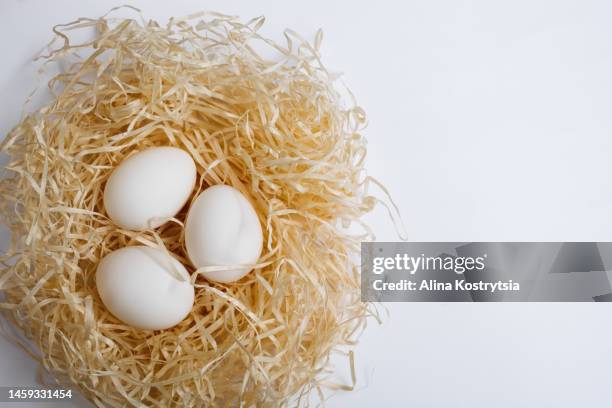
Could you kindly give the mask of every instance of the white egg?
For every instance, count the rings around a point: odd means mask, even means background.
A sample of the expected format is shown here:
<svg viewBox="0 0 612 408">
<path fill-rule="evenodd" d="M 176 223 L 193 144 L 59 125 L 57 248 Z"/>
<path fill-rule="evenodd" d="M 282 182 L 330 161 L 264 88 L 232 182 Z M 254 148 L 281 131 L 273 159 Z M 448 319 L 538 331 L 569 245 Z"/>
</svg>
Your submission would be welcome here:
<svg viewBox="0 0 612 408">
<path fill-rule="evenodd" d="M 125 323 L 139 329 L 158 330 L 169 328 L 177 324 L 186 317 L 192 308 L 194 301 L 194 288 L 189 281 L 189 275 L 183 265 L 160 249 L 141 246 L 131 246 L 114 251 L 105 256 L 99 263 L 96 274 L 96 283 L 98 292 L 103 303 L 112 314 Z"/>
<path fill-rule="evenodd" d="M 113 171 L 108 180 L 104 192 L 104 205 L 109 216 L 115 224 L 123 228 L 134 230 L 141 230 L 158 227 L 175 215 L 181 209 L 188 199 L 194 187 L 196 179 L 196 168 L 192 158 L 186 151 L 172 147 L 154 147 L 139 152 L 127 158 Z"/>
<path fill-rule="evenodd" d="M 189 257 L 196 268 L 208 266 L 228 266 L 245 265 L 225 270 L 204 272 L 203 275 L 209 280 L 226 283 L 238 280 L 250 272 L 258 260 L 262 250 L 263 238 L 262 229 L 256 212 L 251 203 L 237 189 L 224 185 L 217 185 L 207 189 L 200 194 L 192 204 L 187 217 L 185 228 L 185 242 Z"/>
</svg>

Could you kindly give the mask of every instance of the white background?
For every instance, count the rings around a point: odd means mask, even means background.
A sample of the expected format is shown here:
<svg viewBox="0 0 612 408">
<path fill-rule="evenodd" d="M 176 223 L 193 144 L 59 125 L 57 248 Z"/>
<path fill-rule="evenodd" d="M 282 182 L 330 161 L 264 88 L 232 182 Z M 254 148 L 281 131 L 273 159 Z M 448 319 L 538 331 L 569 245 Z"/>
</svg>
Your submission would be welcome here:
<svg viewBox="0 0 612 408">
<path fill-rule="evenodd" d="M 260 1 L 132 1 L 147 17 L 163 20 L 208 8 L 248 18 L 264 14 L 268 19 L 263 33 L 280 40 L 283 27 L 292 27 L 309 39 L 320 26 L 325 32 L 322 54 L 330 69 L 345 72 L 345 79 L 369 115 L 369 170 L 386 183 L 400 207 L 412 241 L 612 241 L 612 188 L 610 181 L 612 146 L 612 3 L 605 1 L 347 1 L 313 0 L 298 2 Z M 612 402 L 612 310 L 608 304 L 388 304 L 389 315 L 382 326 L 372 322 L 357 349 L 358 391 L 332 396 L 327 406 L 502 407 L 572 407 L 609 406 Z M 18 120 L 22 102 L 35 84 L 35 70 L 29 59 L 50 39 L 52 25 L 84 16 L 97 17 L 118 3 L 106 1 L 62 1 L 2 0 L 0 4 L 0 131 L 3 136 Z M 35 383 L 35 365 L 17 348 L 0 339 L 0 384 L 24 385 Z M 396 240 L 396 234 L 382 209 L 368 217 L 381 240 Z"/>
</svg>

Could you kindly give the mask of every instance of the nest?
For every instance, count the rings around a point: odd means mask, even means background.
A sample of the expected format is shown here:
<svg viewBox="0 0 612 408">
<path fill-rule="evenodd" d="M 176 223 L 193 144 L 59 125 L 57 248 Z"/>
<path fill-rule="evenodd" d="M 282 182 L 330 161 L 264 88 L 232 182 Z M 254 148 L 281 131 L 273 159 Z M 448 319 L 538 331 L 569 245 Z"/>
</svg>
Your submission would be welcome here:
<svg viewBox="0 0 612 408">
<path fill-rule="evenodd" d="M 40 361 L 61 383 L 73 385 L 97 406 L 147 406 L 168 407 L 305 405 L 311 392 L 328 386 L 331 352 L 353 345 L 371 310 L 360 299 L 358 253 L 360 241 L 369 236 L 369 231 L 348 233 L 347 226 L 357 223 L 378 201 L 367 192 L 371 179 L 364 173 L 365 142 L 360 133 L 365 121 L 364 112 L 354 104 L 345 107 L 346 94 L 319 60 L 320 33 L 311 45 L 292 31 L 285 31 L 286 44 L 280 45 L 257 34 L 265 19 L 247 21 L 211 12 L 183 19 L 171 19 L 167 25 L 123 18 L 80 19 L 53 29 L 62 45 L 50 44 L 47 62 L 73 57 L 73 63 L 48 83 L 54 98 L 48 106 L 26 116 L 7 136 L 0 147 L 10 158 L 0 185 L 0 213 L 12 236 L 11 249 L 0 258 L 1 311 L 38 347 Z M 192 155 L 198 170 L 198 183 L 190 202 L 207 186 L 224 183 L 239 189 L 256 206 L 264 232 L 264 251 L 256 269 L 235 284 L 215 284 L 204 279 L 189 263 L 184 244 L 183 224 L 189 204 L 170 222 L 155 230 L 136 232 L 119 228 L 106 217 L 102 199 L 105 182 L 114 168 L 133 152 L 160 145 L 181 147 Z M 195 304 L 189 316 L 171 330 L 140 331 L 124 324 L 107 311 L 95 290 L 95 268 L 102 257 L 115 249 L 132 245 L 162 246 L 189 268 L 196 291 Z M 98 33 L 93 41 L 74 43 L 67 33 L 90 27 Z M 276 58 L 262 57 L 262 53 L 276 53 Z"/>
</svg>

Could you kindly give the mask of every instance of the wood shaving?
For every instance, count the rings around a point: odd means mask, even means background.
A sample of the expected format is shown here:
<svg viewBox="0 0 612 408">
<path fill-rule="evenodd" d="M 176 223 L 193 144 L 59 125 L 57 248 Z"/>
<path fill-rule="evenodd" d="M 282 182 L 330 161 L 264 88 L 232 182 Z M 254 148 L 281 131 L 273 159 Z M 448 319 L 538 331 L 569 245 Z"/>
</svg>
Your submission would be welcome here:
<svg viewBox="0 0 612 408">
<path fill-rule="evenodd" d="M 245 21 L 218 13 L 201 13 L 182 19 L 171 19 L 168 24 L 125 18 L 85 18 L 53 28 L 60 45 L 51 44 L 46 64 L 69 56 L 79 59 L 48 83 L 55 99 L 47 106 L 26 116 L 5 138 L 0 149 L 11 158 L 0 181 L 0 213 L 13 238 L 10 250 L 0 258 L 0 311 L 38 347 L 41 364 L 64 384 L 73 384 L 96 406 L 125 407 L 280 406 L 309 404 L 311 390 L 320 395 L 330 380 L 329 361 L 332 351 L 353 345 L 373 308 L 360 301 L 359 243 L 371 234 L 349 234 L 342 226 L 363 224 L 360 218 L 379 201 L 368 193 L 369 178 L 363 169 L 366 147 L 362 132 L 366 116 L 359 106 L 346 106 L 336 79 L 320 62 L 320 33 L 312 45 L 288 29 L 285 33 L 286 43 L 281 45 L 259 35 L 264 18 Z M 197 294 L 192 312 L 178 326 L 162 331 L 142 331 L 126 325 L 107 312 L 95 288 L 95 271 L 100 258 L 121 247 L 140 244 L 164 248 L 174 254 L 190 271 Z M 207 282 L 189 263 L 185 250 L 183 224 L 189 204 L 205 187 L 222 183 L 237 188 L 254 203 L 264 230 L 264 252 L 256 269 L 234 285 Z M 176 146 L 189 152 L 196 162 L 199 183 L 186 207 L 170 222 L 157 229 L 139 232 L 120 229 L 107 218 L 102 201 L 104 184 L 114 168 L 131 154 L 151 146 Z M 94 41 L 75 43 L 70 38 L 72 31 L 93 28 L 97 33 Z M 273 59 L 262 56 L 262 49 L 279 55 Z M 350 364 L 354 381 L 353 352 L 348 353 Z M 352 389 L 352 384 L 339 384 L 335 388 Z"/>
</svg>

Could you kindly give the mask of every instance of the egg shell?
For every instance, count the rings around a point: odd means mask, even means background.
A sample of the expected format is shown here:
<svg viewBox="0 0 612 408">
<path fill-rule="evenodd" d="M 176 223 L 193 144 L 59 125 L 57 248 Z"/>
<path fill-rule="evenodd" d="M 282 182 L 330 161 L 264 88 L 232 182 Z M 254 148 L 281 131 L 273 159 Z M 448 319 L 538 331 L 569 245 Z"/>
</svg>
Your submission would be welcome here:
<svg viewBox="0 0 612 408">
<path fill-rule="evenodd" d="M 139 152 L 127 158 L 113 171 L 108 180 L 104 192 L 104 206 L 109 216 L 114 223 L 123 228 L 133 230 L 143 230 L 160 226 L 170 218 L 176 215 L 184 205 L 193 191 L 196 179 L 196 169 L 194 161 L 188 153 L 181 149 L 173 147 L 154 147 Z"/>
<path fill-rule="evenodd" d="M 136 328 L 148 330 L 159 330 L 169 328 L 177 324 L 185 318 L 192 308 L 194 301 L 194 289 L 189 280 L 189 274 L 181 263 L 160 249 L 141 246 L 132 246 L 115 250 L 104 257 L 99 263 L 96 274 L 96 284 L 99 295 L 106 308 L 117 318 L 127 324 Z"/>
<path fill-rule="evenodd" d="M 247 265 L 243 267 L 239 267 L 226 270 L 202 272 L 208 280 L 226 283 L 232 282 L 240 279 L 251 271 L 261 255 L 263 240 L 262 228 L 255 209 L 245 196 L 235 188 L 225 185 L 217 185 L 204 190 L 191 205 L 185 225 L 185 243 L 189 257 L 193 264 L 197 268 L 208 266 L 224 266 Z"/>
</svg>

